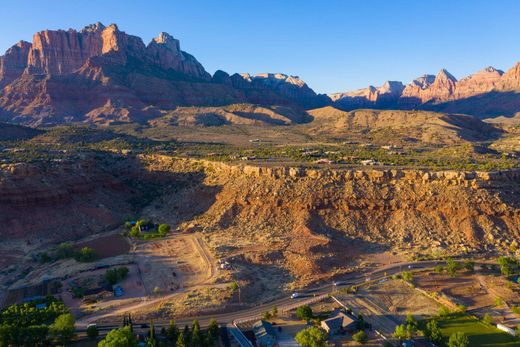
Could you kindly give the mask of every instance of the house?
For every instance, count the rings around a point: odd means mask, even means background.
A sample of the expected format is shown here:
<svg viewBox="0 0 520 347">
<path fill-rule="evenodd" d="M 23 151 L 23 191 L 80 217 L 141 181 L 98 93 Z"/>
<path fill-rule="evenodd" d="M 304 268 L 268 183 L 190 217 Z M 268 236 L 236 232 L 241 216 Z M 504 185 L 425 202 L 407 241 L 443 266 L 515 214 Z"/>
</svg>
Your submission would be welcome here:
<svg viewBox="0 0 520 347">
<path fill-rule="evenodd" d="M 321 322 L 321 326 L 325 331 L 331 335 L 337 334 L 343 332 L 352 332 L 356 330 L 357 323 L 357 319 L 353 316 L 340 310 L 336 310 L 331 313 L 329 318 Z"/>
<path fill-rule="evenodd" d="M 255 336 L 256 346 L 259 347 L 273 347 L 278 346 L 277 337 L 275 330 L 272 325 L 272 324 L 264 320 L 260 320 L 253 325 L 252 329 Z"/>
</svg>

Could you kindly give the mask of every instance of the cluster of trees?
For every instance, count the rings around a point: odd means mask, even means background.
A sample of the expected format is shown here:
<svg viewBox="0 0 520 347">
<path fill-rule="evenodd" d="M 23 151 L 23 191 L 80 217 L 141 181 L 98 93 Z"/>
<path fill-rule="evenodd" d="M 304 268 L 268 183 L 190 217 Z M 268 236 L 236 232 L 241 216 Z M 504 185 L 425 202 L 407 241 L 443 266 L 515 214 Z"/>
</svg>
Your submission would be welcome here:
<svg viewBox="0 0 520 347">
<path fill-rule="evenodd" d="M 127 267 L 118 267 L 120 268 L 110 269 L 105 272 L 104 279 L 108 284 L 113 285 L 123 280 L 127 277 L 129 270 Z"/>
<path fill-rule="evenodd" d="M 181 331 L 172 319 L 167 328 L 162 328 L 158 335 L 152 322 L 150 322 L 149 331 L 145 341 L 147 347 L 167 346 L 182 347 L 216 347 L 218 343 L 219 329 L 215 320 L 211 320 L 208 328 L 206 332 L 202 332 L 199 324 L 197 320 L 193 321 L 192 327 L 186 326 Z M 127 319 L 125 318 L 124 327 L 110 331 L 105 338 L 99 342 L 98 347 L 137 347 L 139 342 L 136 335 L 133 331 L 131 318 Z"/>
<path fill-rule="evenodd" d="M 74 249 L 72 245 L 67 242 L 65 242 L 58 245 L 51 254 L 46 252 L 40 253 L 39 258 L 42 263 L 48 262 L 56 260 L 72 258 L 79 262 L 90 262 L 95 261 L 97 257 L 95 252 L 92 248 L 88 247 L 84 247 L 78 250 Z"/>
<path fill-rule="evenodd" d="M 166 224 L 161 224 L 157 225 L 153 224 L 153 222 L 149 220 L 139 220 L 133 225 L 129 222 L 125 223 L 126 228 L 129 230 L 128 235 L 135 238 L 139 238 L 147 240 L 152 239 L 159 237 L 165 237 L 169 233 L 171 229 L 170 225 Z M 146 226 L 147 231 L 142 233 L 141 229 Z"/>
<path fill-rule="evenodd" d="M 395 338 L 399 339 L 400 343 L 404 340 L 412 339 L 416 335 L 418 328 L 418 323 L 412 315 L 408 315 L 406 319 L 406 323 L 396 327 L 394 334 Z M 430 341 L 436 345 L 442 345 L 444 340 L 443 335 L 438 323 L 437 319 L 432 319 L 426 323 L 426 326 L 422 329 L 425 337 Z M 457 332 L 451 335 L 447 343 L 447 347 L 469 347 L 469 340 L 466 334 L 461 332 Z M 446 313 L 443 311 L 439 313 L 440 317 Z"/>
<path fill-rule="evenodd" d="M 413 317 L 414 316 L 409 314 L 406 318 L 405 324 L 403 324 L 396 326 L 394 333 L 394 337 L 398 339 L 399 339 L 400 342 L 404 340 L 411 339 L 416 333 L 418 329 L 418 325 L 417 320 Z"/>
<path fill-rule="evenodd" d="M 34 346 L 54 344 L 66 345 L 73 338 L 75 329 L 75 320 L 61 301 L 49 297 L 44 300 L 18 305 L 12 305 L 5 309 L 0 315 L 0 346 Z M 38 303 L 43 305 L 37 307 Z"/>
</svg>

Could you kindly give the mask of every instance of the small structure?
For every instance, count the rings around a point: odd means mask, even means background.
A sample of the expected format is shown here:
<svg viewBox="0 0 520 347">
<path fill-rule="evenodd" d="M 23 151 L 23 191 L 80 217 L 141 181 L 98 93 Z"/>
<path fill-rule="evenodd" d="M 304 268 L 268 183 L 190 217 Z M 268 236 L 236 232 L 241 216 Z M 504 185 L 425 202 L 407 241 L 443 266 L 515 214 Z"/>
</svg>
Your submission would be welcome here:
<svg viewBox="0 0 520 347">
<path fill-rule="evenodd" d="M 329 318 L 321 322 L 321 326 L 328 334 L 332 335 L 344 332 L 352 332 L 356 330 L 357 320 L 355 317 L 341 310 L 336 310 L 331 313 Z"/>
<path fill-rule="evenodd" d="M 260 320 L 253 325 L 252 329 L 255 336 L 256 344 L 257 347 L 273 347 L 278 346 L 277 337 L 275 330 L 272 325 L 272 324 L 264 320 Z"/>
<path fill-rule="evenodd" d="M 507 333 L 513 336 L 517 336 L 517 332 L 513 329 L 504 325 L 499 323 L 499 324 L 496 325 L 498 329 Z"/>
<path fill-rule="evenodd" d="M 113 288 L 115 298 L 116 297 L 120 297 L 124 295 L 124 292 L 122 287 L 118 285 L 115 285 Z"/>
</svg>

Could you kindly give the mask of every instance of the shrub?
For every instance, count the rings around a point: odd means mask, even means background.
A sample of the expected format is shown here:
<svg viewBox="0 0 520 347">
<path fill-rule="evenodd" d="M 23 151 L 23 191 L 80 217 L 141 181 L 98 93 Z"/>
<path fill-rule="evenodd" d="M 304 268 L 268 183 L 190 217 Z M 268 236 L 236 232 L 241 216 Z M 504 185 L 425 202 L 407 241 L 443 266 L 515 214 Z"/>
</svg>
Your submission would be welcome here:
<svg viewBox="0 0 520 347">
<path fill-rule="evenodd" d="M 160 224 L 158 228 L 158 232 L 161 236 L 165 236 L 170 230 L 170 225 L 166 224 Z"/>
<path fill-rule="evenodd" d="M 405 271 L 406 272 L 402 272 L 401 276 L 403 280 L 407 282 L 412 283 L 413 279 L 413 274 L 411 272 Z"/>
<path fill-rule="evenodd" d="M 84 247 L 74 254 L 74 258 L 76 261 L 81 262 L 90 262 L 94 260 L 95 260 L 96 256 L 95 252 L 92 248 L 88 247 Z"/>
<path fill-rule="evenodd" d="M 492 323 L 493 325 L 493 320 L 492 316 L 488 313 L 486 313 L 483 317 L 483 322 L 484 322 L 491 325 Z"/>
<path fill-rule="evenodd" d="M 456 273 L 460 268 L 460 267 L 459 263 L 455 262 L 452 258 L 448 258 L 446 262 L 446 266 L 447 272 L 448 273 L 450 277 L 454 277 L 456 274 Z"/>
<path fill-rule="evenodd" d="M 127 277 L 129 271 L 127 267 L 119 267 L 121 268 L 110 269 L 105 272 L 104 278 L 107 283 L 111 285 L 114 285 L 119 282 L 123 280 Z"/>
<path fill-rule="evenodd" d="M 364 344 L 368 342 L 368 335 L 363 331 L 359 331 L 352 336 L 353 340 L 361 344 Z"/>
<path fill-rule="evenodd" d="M 304 305 L 297 308 L 296 313 L 297 317 L 302 320 L 308 321 L 313 318 L 313 313 L 311 307 L 308 305 Z"/>
<path fill-rule="evenodd" d="M 518 270 L 518 263 L 516 259 L 512 257 L 508 257 L 502 256 L 503 257 L 499 257 L 498 262 L 499 263 L 501 274 L 508 277 L 514 275 Z"/>
</svg>

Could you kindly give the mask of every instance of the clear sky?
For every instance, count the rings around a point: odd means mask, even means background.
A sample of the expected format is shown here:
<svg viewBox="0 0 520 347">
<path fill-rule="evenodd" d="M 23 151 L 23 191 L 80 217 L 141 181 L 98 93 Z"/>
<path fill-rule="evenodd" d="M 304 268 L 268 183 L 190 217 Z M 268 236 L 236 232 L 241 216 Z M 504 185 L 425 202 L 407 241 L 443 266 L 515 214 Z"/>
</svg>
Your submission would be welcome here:
<svg viewBox="0 0 520 347">
<path fill-rule="evenodd" d="M 79 29 L 88 24 L 100 21 L 105 24 L 117 23 L 120 29 L 141 37 L 147 43 L 162 30 L 180 39 L 182 49 L 194 55 L 211 74 L 219 68 L 229 72 L 282 72 L 299 76 L 318 92 L 336 92 L 383 84 L 384 80 L 399 80 L 407 82 L 425 73 L 435 74 L 443 67 L 459 78 L 491 65 L 506 70 L 520 59 L 520 1 L 516 0 L 350 0 L 215 0 L 211 1 L 183 0 L 47 0 L 29 1 L 5 0 L 0 3 L 0 48 L 2 52 L 21 39 L 31 41 L 32 33 L 44 29 Z"/>
</svg>

